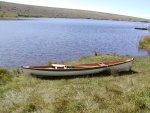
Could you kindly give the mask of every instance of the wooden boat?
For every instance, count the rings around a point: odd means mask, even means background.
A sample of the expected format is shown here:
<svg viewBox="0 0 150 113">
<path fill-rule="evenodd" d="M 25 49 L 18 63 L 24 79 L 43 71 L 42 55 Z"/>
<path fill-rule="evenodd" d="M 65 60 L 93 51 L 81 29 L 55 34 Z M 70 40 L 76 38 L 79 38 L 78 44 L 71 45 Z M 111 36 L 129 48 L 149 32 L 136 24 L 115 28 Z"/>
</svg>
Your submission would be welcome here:
<svg viewBox="0 0 150 113">
<path fill-rule="evenodd" d="M 111 69 L 119 71 L 117 72 L 124 71 L 129 71 L 131 68 L 133 61 L 133 57 L 132 59 L 126 60 L 122 60 L 111 62 L 102 62 L 89 64 L 85 64 L 71 65 L 73 66 L 68 65 L 56 64 L 52 64 L 52 66 L 22 66 L 23 72 L 27 75 L 44 76 L 71 76 L 82 75 L 86 75 L 98 73 L 105 71 L 108 69 Z"/>
<path fill-rule="evenodd" d="M 135 27 L 135 29 L 142 30 L 148 30 L 148 28 L 142 27 Z"/>
</svg>

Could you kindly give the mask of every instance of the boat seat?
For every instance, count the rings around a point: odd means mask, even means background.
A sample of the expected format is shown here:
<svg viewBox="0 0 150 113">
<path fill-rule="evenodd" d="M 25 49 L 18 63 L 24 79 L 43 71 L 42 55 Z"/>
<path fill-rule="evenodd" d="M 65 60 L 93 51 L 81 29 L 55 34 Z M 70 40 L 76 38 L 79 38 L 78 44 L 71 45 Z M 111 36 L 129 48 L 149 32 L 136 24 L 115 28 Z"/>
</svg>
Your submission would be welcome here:
<svg viewBox="0 0 150 113">
<path fill-rule="evenodd" d="M 108 66 L 106 64 L 102 63 L 98 63 L 100 67 L 101 66 Z"/>
<path fill-rule="evenodd" d="M 52 66 L 56 69 L 66 69 L 66 66 L 62 64 L 52 64 Z"/>
<path fill-rule="evenodd" d="M 57 67 L 64 67 L 66 65 L 60 64 L 52 64 L 52 66 Z"/>
</svg>

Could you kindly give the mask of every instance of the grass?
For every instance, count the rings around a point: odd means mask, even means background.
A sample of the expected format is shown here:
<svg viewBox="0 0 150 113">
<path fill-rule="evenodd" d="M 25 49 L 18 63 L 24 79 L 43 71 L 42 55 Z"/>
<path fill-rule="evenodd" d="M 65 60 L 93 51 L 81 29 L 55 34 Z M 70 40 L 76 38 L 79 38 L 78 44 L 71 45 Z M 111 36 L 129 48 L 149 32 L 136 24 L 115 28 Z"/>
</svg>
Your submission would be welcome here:
<svg viewBox="0 0 150 113">
<path fill-rule="evenodd" d="M 48 16 L 38 14 L 34 14 L 24 13 L 19 13 L 7 11 L 0 11 L 0 19 L 8 19 L 9 16 L 9 18 L 12 17 L 10 18 L 15 17 L 37 17 L 35 18 L 43 17 L 43 18 Z"/>
<path fill-rule="evenodd" d="M 95 75 L 91 76 L 87 76 L 67 78 L 62 77 L 60 78 L 38 78 L 30 76 L 25 76 L 24 73 L 20 72 L 17 70 L 13 70 L 9 72 L 7 71 L 0 70 L 0 76 L 4 77 L 7 76 L 11 79 L 0 85 L 0 112 L 3 113 L 11 112 L 20 113 L 38 112 L 49 113 L 92 113 L 110 113 L 108 112 L 115 113 L 149 113 L 150 109 L 150 81 L 149 77 L 150 69 L 150 57 L 136 57 L 132 69 L 132 71 L 128 72 L 121 73 L 115 77 L 108 74 L 102 73 Z M 68 62 L 65 64 L 89 63 L 91 62 L 108 61 L 119 59 L 127 59 L 131 57 L 127 56 L 122 57 L 111 55 L 98 55 L 91 57 L 83 57 L 76 61 L 72 62 Z M 0 78 L 0 81 L 6 81 Z"/>
<path fill-rule="evenodd" d="M 18 14 L 13 12 L 4 11 L 0 11 L 0 17 L 18 17 Z"/>
<path fill-rule="evenodd" d="M 139 43 L 139 48 L 144 49 L 150 51 L 150 36 L 145 36 L 144 35 L 143 40 L 142 39 Z"/>
</svg>

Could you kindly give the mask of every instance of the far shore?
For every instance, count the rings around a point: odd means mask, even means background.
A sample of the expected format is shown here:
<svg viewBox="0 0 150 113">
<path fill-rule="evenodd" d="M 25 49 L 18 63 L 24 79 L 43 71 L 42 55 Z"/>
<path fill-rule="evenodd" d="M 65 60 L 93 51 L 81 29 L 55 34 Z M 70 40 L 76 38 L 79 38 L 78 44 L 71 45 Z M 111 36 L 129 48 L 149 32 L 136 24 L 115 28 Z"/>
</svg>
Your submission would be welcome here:
<svg viewBox="0 0 150 113">
<path fill-rule="evenodd" d="M 5 20 L 26 20 L 31 19 L 35 19 L 38 17 L 0 17 L 0 21 Z M 104 20 L 117 21 L 123 21 L 132 22 L 130 21 L 126 20 L 121 20 L 107 19 L 100 19 L 86 18 L 62 18 L 63 19 L 86 19 L 99 20 Z M 47 17 L 40 17 L 43 18 L 49 18 Z M 132 21 L 133 22 L 137 22 L 138 21 Z M 138 22 L 141 22 L 146 23 L 142 21 L 141 21 Z M 147 28 L 148 31 L 150 28 Z M 145 22 L 148 23 L 150 23 L 150 22 Z M 51 19 L 50 17 L 49 19 Z M 61 18 L 60 18 L 60 19 L 61 19 Z"/>
<path fill-rule="evenodd" d="M 92 11 L 83 10 L 71 9 L 60 8 L 48 7 L 37 6 L 21 4 L 12 3 L 8 2 L 4 2 L 0 1 L 0 17 L 27 17 L 44 18 L 72 18 L 89 19 L 106 20 L 110 20 L 125 21 L 142 22 L 150 22 L 150 19 L 147 19 L 135 17 L 125 15 L 121 15 L 108 13 Z"/>
</svg>

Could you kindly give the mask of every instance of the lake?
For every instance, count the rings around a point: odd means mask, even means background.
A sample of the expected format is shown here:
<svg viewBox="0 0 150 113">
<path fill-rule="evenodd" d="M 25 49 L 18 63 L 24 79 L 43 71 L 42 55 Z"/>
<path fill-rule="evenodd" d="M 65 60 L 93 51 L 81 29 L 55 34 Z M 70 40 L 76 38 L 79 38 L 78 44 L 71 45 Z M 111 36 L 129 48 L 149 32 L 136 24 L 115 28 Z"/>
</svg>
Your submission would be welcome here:
<svg viewBox="0 0 150 113">
<path fill-rule="evenodd" d="M 149 54 L 144 50 L 138 50 L 138 44 L 142 36 L 150 34 L 147 30 L 139 30 L 133 29 L 139 25 L 144 26 L 150 26 L 149 23 L 132 22 L 122 21 L 102 20 L 82 19 L 76 19 L 42 18 L 35 19 L 29 18 L 31 19 L 15 20 L 1 20 L 0 23 L 0 67 L 13 68 L 19 68 L 23 65 L 45 65 L 49 61 L 62 62 L 75 60 L 82 56 L 92 56 L 95 50 L 98 53 L 104 54 L 108 53 L 109 55 L 114 53 L 119 55 L 142 56 L 146 56 Z"/>
</svg>

